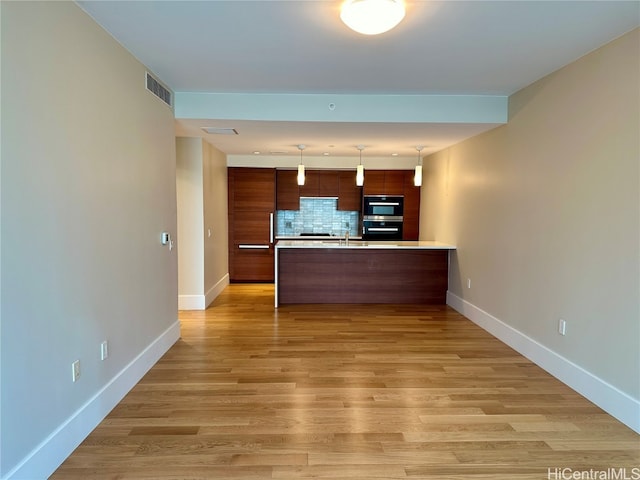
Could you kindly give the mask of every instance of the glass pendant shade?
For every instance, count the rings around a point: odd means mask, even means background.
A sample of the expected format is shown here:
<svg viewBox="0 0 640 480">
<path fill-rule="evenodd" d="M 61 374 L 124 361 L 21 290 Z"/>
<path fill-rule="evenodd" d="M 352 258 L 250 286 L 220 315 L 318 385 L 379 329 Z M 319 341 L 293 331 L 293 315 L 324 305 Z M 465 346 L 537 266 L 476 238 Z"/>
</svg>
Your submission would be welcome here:
<svg viewBox="0 0 640 480">
<path fill-rule="evenodd" d="M 420 165 L 416 165 L 415 169 L 414 180 L 414 185 L 417 186 L 421 186 L 422 184 L 422 166 Z"/>
<path fill-rule="evenodd" d="M 405 8 L 403 0 L 347 0 L 342 4 L 340 19 L 351 29 L 359 33 L 367 35 L 373 35 L 380 34 L 392 29 L 401 22 L 405 15 Z"/>
<path fill-rule="evenodd" d="M 414 181 L 414 186 L 418 186 L 417 187 L 422 185 L 422 169 L 421 158 L 420 154 L 424 147 L 420 145 L 419 145 L 415 147 L 418 153 L 418 161 L 415 168 Z"/>
<path fill-rule="evenodd" d="M 300 153 L 300 164 L 298 165 L 297 184 L 299 186 L 303 186 L 305 183 L 305 168 L 303 164 L 302 155 L 303 157 L 303 151 L 306 147 L 306 145 L 302 144 L 300 144 L 296 146 L 299 149 Z"/>
<path fill-rule="evenodd" d="M 364 166 L 360 164 L 360 165 L 357 166 L 356 175 L 356 185 L 359 186 L 363 186 L 364 182 Z"/>
</svg>

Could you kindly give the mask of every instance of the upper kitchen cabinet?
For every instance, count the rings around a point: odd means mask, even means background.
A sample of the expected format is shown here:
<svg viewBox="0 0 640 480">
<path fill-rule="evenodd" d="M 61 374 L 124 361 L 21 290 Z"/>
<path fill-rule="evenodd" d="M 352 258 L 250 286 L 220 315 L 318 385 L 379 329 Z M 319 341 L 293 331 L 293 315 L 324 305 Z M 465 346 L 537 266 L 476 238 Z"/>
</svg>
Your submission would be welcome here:
<svg viewBox="0 0 640 480">
<path fill-rule="evenodd" d="M 324 171 L 318 171 L 319 182 L 318 183 L 318 196 L 323 197 L 339 197 L 339 183 L 338 172 L 334 170 L 326 170 Z"/>
<path fill-rule="evenodd" d="M 356 173 L 353 169 L 349 171 L 341 171 L 337 172 L 338 182 L 338 196 L 337 209 L 341 211 L 361 211 L 362 205 L 362 187 L 358 187 L 356 184 Z"/>
<path fill-rule="evenodd" d="M 277 170 L 276 177 L 276 210 L 299 210 L 300 206 L 300 190 L 297 181 L 297 170 Z"/>
<path fill-rule="evenodd" d="M 364 191 L 364 195 L 404 195 L 404 177 L 405 171 L 401 170 L 365 170 Z"/>
<path fill-rule="evenodd" d="M 305 173 L 305 181 L 304 185 L 299 187 L 299 195 L 302 197 L 337 197 L 339 194 L 339 189 L 338 172 L 333 170 L 307 170 Z"/>
<path fill-rule="evenodd" d="M 228 169 L 228 208 L 229 230 L 229 273 L 231 282 L 274 282 L 274 224 L 276 173 L 275 169 L 249 168 L 232 168 Z"/>
<path fill-rule="evenodd" d="M 310 170 L 305 170 L 305 180 L 304 185 L 299 186 L 299 195 L 302 197 L 315 197 L 319 196 L 319 181 L 320 177 L 318 171 Z"/>
</svg>

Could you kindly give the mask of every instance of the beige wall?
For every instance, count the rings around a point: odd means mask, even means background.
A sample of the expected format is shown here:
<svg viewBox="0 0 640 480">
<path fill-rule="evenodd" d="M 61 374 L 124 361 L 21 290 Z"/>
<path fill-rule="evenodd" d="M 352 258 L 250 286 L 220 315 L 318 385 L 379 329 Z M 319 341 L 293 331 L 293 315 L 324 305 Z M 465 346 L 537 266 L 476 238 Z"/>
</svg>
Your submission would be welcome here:
<svg viewBox="0 0 640 480">
<path fill-rule="evenodd" d="M 203 142 L 203 178 L 204 220 L 204 292 L 207 297 L 206 304 L 215 298 L 216 292 L 228 282 L 228 228 L 227 205 L 228 201 L 227 194 L 227 164 L 225 155 L 207 142 Z"/>
<path fill-rule="evenodd" d="M 451 264 L 450 281 L 451 292 L 598 378 L 638 401 L 640 397 L 640 327 L 639 294 L 640 290 L 639 105 L 640 37 L 637 29 L 511 96 L 509 123 L 425 159 L 425 182 L 422 190 L 421 239 L 449 242 L 459 246 Z M 558 335 L 558 318 L 567 320 L 567 336 Z"/>
<path fill-rule="evenodd" d="M 169 345 L 156 343 L 172 328 L 178 336 L 177 307 L 177 255 L 160 244 L 161 231 L 176 233 L 175 137 L 173 111 L 144 88 L 145 67 L 72 2 L 0 2 L 2 27 L 1 192 L 2 196 L 1 333 L 1 477 L 20 467 L 17 478 L 45 478 L 61 462 L 144 372 Z M 76 359 L 81 360 L 81 377 L 73 384 L 70 365 Z M 109 340 L 110 358 L 100 361 L 100 342 Z"/>
<path fill-rule="evenodd" d="M 179 136 L 176 140 L 177 156 L 178 235 L 178 253 L 179 263 L 178 270 L 179 308 L 187 310 L 194 309 L 204 309 L 228 283 L 228 247 L 227 194 L 227 177 L 226 156 L 214 147 L 200 138 Z"/>
<path fill-rule="evenodd" d="M 196 138 L 177 137 L 176 142 L 176 190 L 177 194 L 178 230 L 177 246 L 178 254 L 178 293 L 180 299 L 202 296 L 204 291 L 204 247 L 203 210 L 203 140 Z M 179 308 L 183 308 L 182 301 Z"/>
</svg>

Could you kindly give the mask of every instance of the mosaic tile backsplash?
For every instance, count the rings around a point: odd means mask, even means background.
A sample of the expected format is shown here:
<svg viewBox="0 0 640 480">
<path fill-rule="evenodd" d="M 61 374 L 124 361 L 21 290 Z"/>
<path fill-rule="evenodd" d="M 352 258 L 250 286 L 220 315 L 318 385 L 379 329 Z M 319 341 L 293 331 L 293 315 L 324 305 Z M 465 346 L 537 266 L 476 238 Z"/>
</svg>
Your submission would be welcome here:
<svg viewBox="0 0 640 480">
<path fill-rule="evenodd" d="M 344 236 L 347 230 L 350 236 L 358 236 L 359 212 L 355 211 L 337 211 L 337 198 L 308 198 L 300 197 L 300 210 L 278 210 L 276 217 L 276 236 L 297 236 L 303 233 L 330 234 L 336 236 Z"/>
</svg>

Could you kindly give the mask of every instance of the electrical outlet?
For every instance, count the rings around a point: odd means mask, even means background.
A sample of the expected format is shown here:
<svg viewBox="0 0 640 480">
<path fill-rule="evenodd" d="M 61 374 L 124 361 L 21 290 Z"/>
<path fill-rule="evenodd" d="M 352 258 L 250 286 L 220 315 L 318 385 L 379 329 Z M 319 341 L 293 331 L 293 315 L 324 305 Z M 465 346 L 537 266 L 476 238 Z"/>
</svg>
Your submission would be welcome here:
<svg viewBox="0 0 640 480">
<path fill-rule="evenodd" d="M 350 222 L 345 222 L 345 226 L 346 228 L 350 228 Z"/>
<path fill-rule="evenodd" d="M 471 287 L 471 280 L 469 277 L 467 280 L 467 288 L 470 289 Z"/>
<path fill-rule="evenodd" d="M 108 358 L 109 353 L 108 350 L 108 343 L 106 340 L 102 342 L 100 348 L 101 356 L 101 360 L 106 360 L 104 359 Z"/>
<path fill-rule="evenodd" d="M 566 335 L 566 321 L 563 319 L 559 319 L 558 326 L 558 333 L 563 336 Z"/>
<path fill-rule="evenodd" d="M 72 381 L 75 382 L 77 381 L 80 375 L 80 360 L 77 360 L 72 363 Z"/>
</svg>

